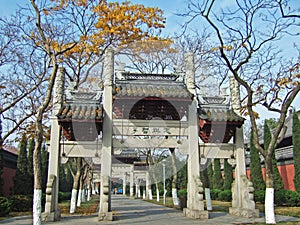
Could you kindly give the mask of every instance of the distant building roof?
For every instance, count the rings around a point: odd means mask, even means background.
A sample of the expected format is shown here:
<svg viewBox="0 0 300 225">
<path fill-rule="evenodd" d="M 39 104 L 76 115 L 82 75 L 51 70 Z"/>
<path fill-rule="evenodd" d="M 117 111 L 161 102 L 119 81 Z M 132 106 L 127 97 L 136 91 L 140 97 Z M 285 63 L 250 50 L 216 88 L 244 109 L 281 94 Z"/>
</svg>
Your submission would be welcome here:
<svg viewBox="0 0 300 225">
<path fill-rule="evenodd" d="M 293 112 L 290 112 L 290 113 L 287 118 L 285 124 L 287 127 L 286 134 L 285 132 L 285 137 L 290 137 L 292 136 L 293 120 Z M 300 119 L 300 110 L 296 112 L 298 114 L 298 118 Z"/>
<path fill-rule="evenodd" d="M 4 146 L 3 150 L 9 152 L 13 154 L 18 155 L 18 148 L 17 148 L 13 146 Z"/>
</svg>

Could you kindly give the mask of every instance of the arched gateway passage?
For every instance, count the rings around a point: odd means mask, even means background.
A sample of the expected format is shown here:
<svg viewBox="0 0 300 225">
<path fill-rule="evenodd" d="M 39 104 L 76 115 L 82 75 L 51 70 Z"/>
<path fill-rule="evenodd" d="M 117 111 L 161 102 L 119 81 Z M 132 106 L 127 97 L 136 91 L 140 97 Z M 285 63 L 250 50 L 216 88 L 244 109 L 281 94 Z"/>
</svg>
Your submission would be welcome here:
<svg viewBox="0 0 300 225">
<path fill-rule="evenodd" d="M 96 180 L 99 185 L 100 201 L 98 216 L 98 220 L 112 220 L 111 203 L 111 179 L 123 180 L 122 193 L 126 192 L 126 183 L 130 185 L 130 196 L 133 196 L 135 186 L 137 195 L 141 195 L 138 191 L 141 184 L 146 186 L 145 197 L 151 198 L 149 172 L 136 155 L 134 149 L 145 148 L 159 148 L 174 149 L 188 156 L 188 197 L 187 206 L 183 212 L 184 216 L 201 219 L 208 218 L 208 211 L 204 210 L 203 197 L 203 187 L 200 178 L 200 164 L 211 158 L 235 158 L 236 177 L 232 189 L 233 194 L 232 207 L 229 213 L 250 217 L 258 216 L 253 199 L 251 183 L 246 178 L 242 130 L 243 119 L 221 98 L 203 98 L 203 96 L 197 96 L 195 89 L 193 55 L 187 53 L 185 77 L 180 74 L 134 74 L 126 72 L 118 72 L 115 78 L 113 51 L 107 51 L 104 67 L 104 90 L 97 89 L 86 92 L 64 89 L 64 70 L 60 69 L 55 85 L 50 145 L 50 159 L 44 220 L 53 221 L 60 217 L 58 206 L 58 172 L 59 164 L 67 161 L 69 157 L 83 157 L 91 159 L 98 170 Z M 239 106 L 238 88 L 233 80 L 231 86 L 232 106 Z M 227 143 L 233 139 L 232 143 Z"/>
</svg>

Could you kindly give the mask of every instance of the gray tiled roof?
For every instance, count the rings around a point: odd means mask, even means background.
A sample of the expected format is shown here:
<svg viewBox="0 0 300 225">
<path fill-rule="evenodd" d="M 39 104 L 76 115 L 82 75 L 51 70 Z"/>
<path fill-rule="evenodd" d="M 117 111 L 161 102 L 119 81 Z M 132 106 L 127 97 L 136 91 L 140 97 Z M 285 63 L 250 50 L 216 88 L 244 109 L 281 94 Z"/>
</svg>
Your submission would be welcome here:
<svg viewBox="0 0 300 225">
<path fill-rule="evenodd" d="M 100 105 L 90 104 L 77 104 L 73 103 L 73 104 L 64 103 L 61 108 L 59 112 L 56 116 L 60 119 L 69 120 L 100 120 L 102 117 L 102 108 Z"/>
<path fill-rule="evenodd" d="M 137 81 L 121 81 L 117 82 L 116 87 L 116 97 L 149 97 L 172 98 L 186 98 L 191 99 L 192 95 L 187 89 L 185 85 L 181 82 L 161 80 L 156 80 L 146 81 L 139 80 Z"/>
<path fill-rule="evenodd" d="M 245 119 L 242 117 L 236 114 L 232 109 L 227 108 L 209 108 L 207 109 L 203 109 L 199 115 L 199 117 L 207 116 L 206 117 L 208 118 L 205 120 L 210 121 L 219 121 L 238 122 L 243 122 Z"/>
</svg>

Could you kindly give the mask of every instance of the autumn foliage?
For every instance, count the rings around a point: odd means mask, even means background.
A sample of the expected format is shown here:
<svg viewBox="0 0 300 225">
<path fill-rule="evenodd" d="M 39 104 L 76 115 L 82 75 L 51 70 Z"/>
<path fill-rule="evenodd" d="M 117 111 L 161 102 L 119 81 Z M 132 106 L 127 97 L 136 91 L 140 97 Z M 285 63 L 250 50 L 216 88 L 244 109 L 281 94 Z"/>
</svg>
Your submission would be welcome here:
<svg viewBox="0 0 300 225">
<path fill-rule="evenodd" d="M 45 16 L 61 18 L 62 13 L 65 13 L 67 18 L 62 19 L 72 23 L 73 21 L 74 28 L 72 28 L 77 35 L 77 39 L 70 36 L 69 43 L 64 40 L 62 42 L 54 41 L 52 43 L 52 48 L 59 48 L 71 46 L 75 41 L 76 45 L 64 54 L 64 58 L 74 53 L 80 53 L 88 56 L 91 54 L 101 55 L 108 46 L 115 47 L 121 45 L 130 43 L 134 41 L 138 41 L 149 37 L 156 36 L 154 30 L 159 30 L 164 28 L 165 19 L 163 16 L 163 11 L 157 8 L 144 6 L 139 4 L 133 4 L 128 1 L 124 2 L 113 2 L 89 0 L 51 0 L 52 4 L 47 5 L 42 11 Z M 77 13 L 76 17 L 77 21 L 72 17 L 74 13 Z M 78 19 L 81 15 L 82 19 Z"/>
</svg>

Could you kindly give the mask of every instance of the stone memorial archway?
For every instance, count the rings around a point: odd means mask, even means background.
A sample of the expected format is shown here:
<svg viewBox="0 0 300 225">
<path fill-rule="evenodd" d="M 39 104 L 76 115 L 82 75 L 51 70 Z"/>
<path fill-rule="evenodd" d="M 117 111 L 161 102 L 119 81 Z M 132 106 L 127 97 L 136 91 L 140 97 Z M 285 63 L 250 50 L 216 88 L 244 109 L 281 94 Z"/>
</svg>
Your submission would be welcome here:
<svg viewBox="0 0 300 225">
<path fill-rule="evenodd" d="M 110 179 L 114 177 L 122 178 L 125 185 L 129 179 L 130 187 L 130 196 L 133 196 L 133 190 L 136 178 L 146 180 L 146 196 L 150 198 L 149 185 L 149 175 L 146 171 L 140 172 L 133 170 L 134 156 L 128 156 L 126 163 L 118 164 L 120 160 L 116 163 L 114 159 L 120 159 L 123 150 L 145 148 L 171 148 L 176 149 L 181 153 L 188 155 L 188 197 L 187 206 L 182 213 L 189 218 L 208 219 L 208 211 L 204 210 L 203 197 L 203 187 L 200 178 L 200 171 L 201 157 L 212 158 L 216 157 L 227 158 L 232 157 L 232 148 L 236 149 L 234 156 L 236 163 L 236 178 L 232 189 L 233 193 L 232 207 L 230 213 L 247 217 L 258 216 L 253 199 L 251 183 L 246 179 L 242 128 L 243 120 L 237 113 L 236 109 L 224 108 L 211 110 L 212 103 L 206 99 L 206 103 L 198 99 L 195 87 L 195 80 L 193 54 L 186 54 L 186 68 L 184 80 L 182 74 L 137 74 L 120 71 L 115 78 L 113 52 L 108 50 L 105 57 L 104 70 L 103 90 L 97 89 L 86 92 L 82 92 L 71 90 L 64 90 L 64 69 L 60 70 L 56 80 L 54 94 L 50 145 L 49 150 L 50 154 L 46 204 L 44 220 L 53 221 L 58 219 L 60 215 L 57 202 L 59 165 L 67 157 L 89 157 L 93 159 L 94 163 L 101 166 L 100 181 L 100 202 L 98 216 L 99 220 L 112 220 Z M 226 124 L 221 143 L 217 143 L 217 127 L 218 122 Z M 238 106 L 239 98 L 236 84 L 232 80 L 232 93 L 233 106 Z M 233 137 L 233 143 L 227 143 Z M 210 155 L 211 151 L 217 154 Z M 63 99 L 64 95 L 68 99 Z"/>
</svg>

